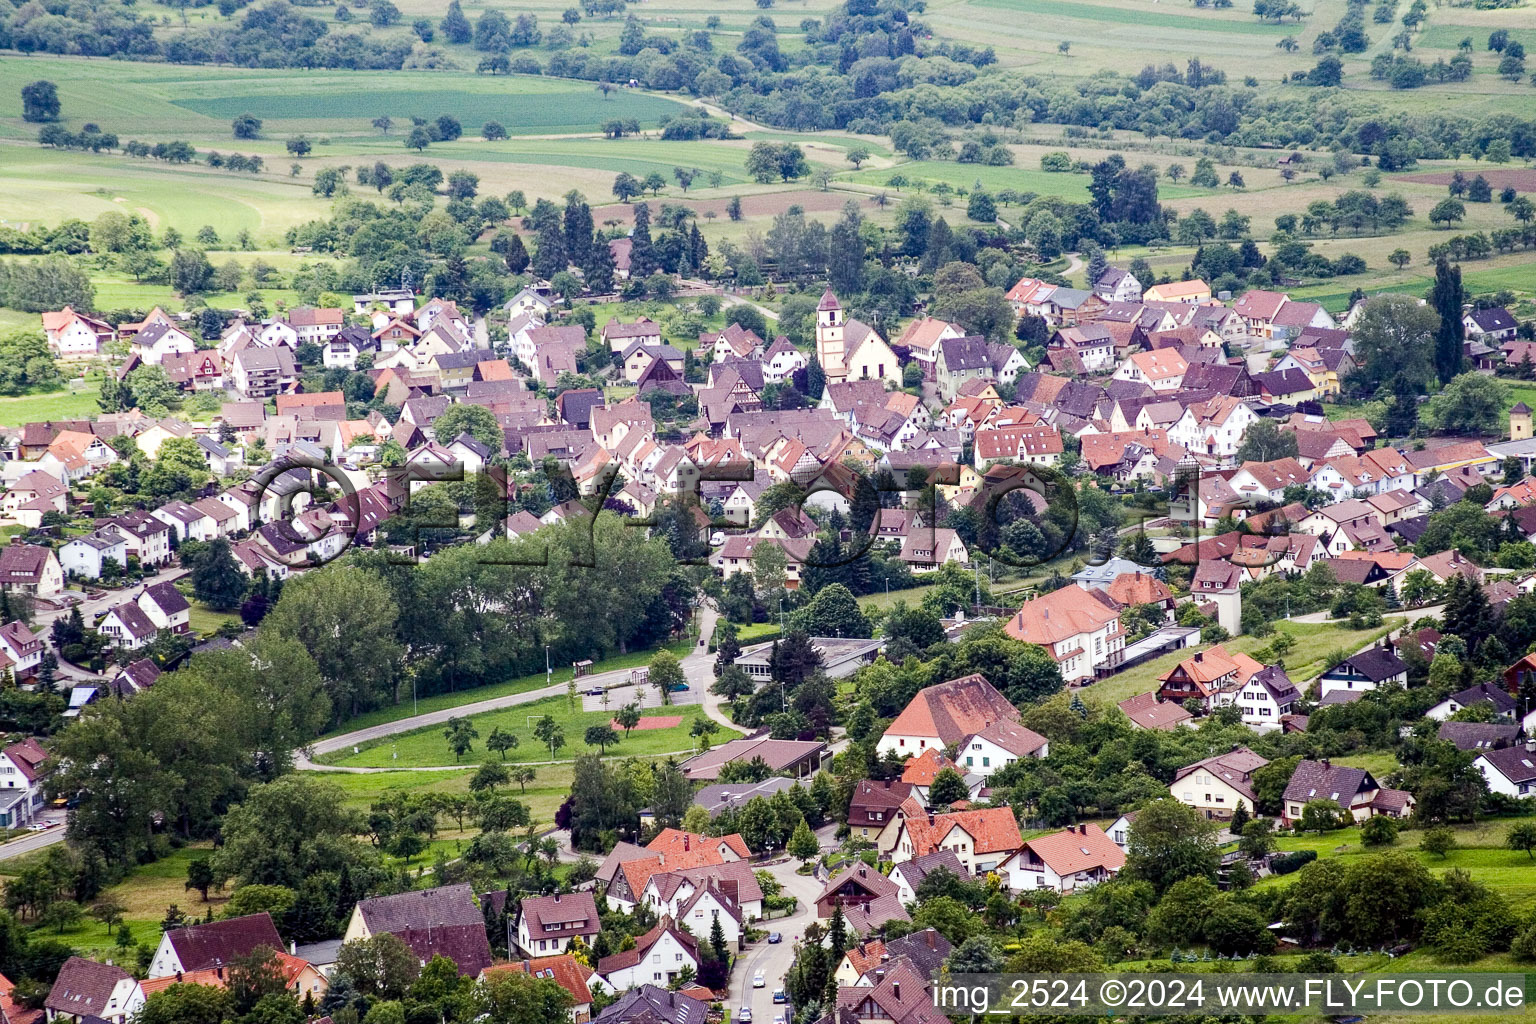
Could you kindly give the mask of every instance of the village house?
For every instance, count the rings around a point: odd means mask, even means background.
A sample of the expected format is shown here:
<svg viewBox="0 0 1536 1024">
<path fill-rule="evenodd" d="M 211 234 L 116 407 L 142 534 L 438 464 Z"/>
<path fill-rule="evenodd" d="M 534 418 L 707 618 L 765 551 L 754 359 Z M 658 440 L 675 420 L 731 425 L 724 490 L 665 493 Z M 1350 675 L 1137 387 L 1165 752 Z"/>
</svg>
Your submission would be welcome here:
<svg viewBox="0 0 1536 1024">
<path fill-rule="evenodd" d="M 957 758 L 967 774 L 974 773 L 984 777 L 1023 758 L 1045 758 L 1049 753 L 1049 743 L 1046 738 L 1015 721 L 1000 719 L 991 722 L 982 729 L 963 739 L 958 748 Z"/>
<path fill-rule="evenodd" d="M 1256 799 L 1253 786 L 1253 773 L 1267 764 L 1267 760 L 1246 747 L 1236 747 L 1227 752 L 1209 757 L 1178 769 L 1169 790 L 1173 798 L 1199 811 L 1208 819 L 1228 821 L 1239 806 L 1252 813 Z"/>
<path fill-rule="evenodd" d="M 901 809 L 913 792 L 913 785 L 898 779 L 872 780 L 864 779 L 857 783 L 847 810 L 847 821 L 851 834 L 859 839 L 875 843 L 882 853 L 887 852 L 894 843 L 897 826 L 904 815 Z M 882 844 L 877 840 L 890 829 L 887 844 Z"/>
<path fill-rule="evenodd" d="M 1210 287 L 1203 281 L 1197 279 L 1153 285 L 1144 289 L 1142 299 L 1147 302 L 1171 302 L 1191 304 L 1199 304 L 1209 302 L 1212 297 Z"/>
<path fill-rule="evenodd" d="M 1352 656 L 1326 670 L 1318 680 L 1318 696 L 1323 697 L 1336 690 L 1367 692 L 1388 686 L 1399 687 L 1407 685 L 1407 665 L 1393 653 L 1388 644 L 1384 642 Z"/>
<path fill-rule="evenodd" d="M 896 753 L 904 758 L 915 756 L 930 748 L 945 749 L 999 721 L 1019 722 L 1019 710 L 981 675 L 973 674 L 921 689 L 886 729 L 877 745 L 878 754 Z"/>
<path fill-rule="evenodd" d="M 95 358 L 103 347 L 117 339 L 117 332 L 109 323 L 76 311 L 69 305 L 59 312 L 42 312 L 41 319 L 49 350 L 59 359 L 67 361 Z"/>
<path fill-rule="evenodd" d="M 1025 602 L 1005 626 L 1005 632 L 1016 639 L 1041 646 L 1058 662 L 1064 679 L 1069 685 L 1082 683 L 1115 670 L 1123 659 L 1125 635 L 1118 612 L 1080 588 L 1068 586 Z"/>
<path fill-rule="evenodd" d="M 1478 755 L 1473 764 L 1483 775 L 1490 792 L 1520 799 L 1536 793 L 1536 753 L 1531 742 L 1493 750 L 1487 750 Z"/>
<path fill-rule="evenodd" d="M 1493 307 L 1480 310 L 1468 310 L 1461 316 L 1465 340 L 1476 341 L 1496 347 L 1517 337 L 1519 324 L 1515 317 L 1504 307 Z"/>
<path fill-rule="evenodd" d="M 43 1003 L 44 1012 L 48 1022 L 65 1020 L 80 1024 L 103 1020 L 109 1024 L 124 1024 L 137 1015 L 144 1002 L 144 996 L 138 982 L 121 967 L 72 955 L 62 966 Z"/>
<path fill-rule="evenodd" d="M 568 1011 L 571 1024 L 584 1024 L 591 1019 L 592 996 L 589 985 L 594 972 L 568 953 L 549 956 L 517 959 L 508 963 L 493 965 L 482 970 L 478 980 L 483 984 L 499 976 L 509 974 L 524 974 L 532 977 L 552 980 L 571 996 L 572 1003 Z"/>
<path fill-rule="evenodd" d="M 57 557 L 50 547 L 20 543 L 18 538 L 12 538 L 12 542 L 0 548 L 0 590 L 50 599 L 63 591 L 64 573 Z"/>
<path fill-rule="evenodd" d="M 1194 716 L 1179 704 L 1159 700 L 1157 693 L 1150 691 L 1119 701 L 1118 705 L 1136 728 L 1165 731 L 1188 725 Z"/>
<path fill-rule="evenodd" d="M 119 569 L 126 567 L 128 555 L 128 539 L 114 526 L 107 526 L 88 534 L 70 539 L 60 547 L 58 561 L 62 572 L 69 578 L 100 579 L 109 560 Z"/>
<path fill-rule="evenodd" d="M 1241 723 L 1259 732 L 1268 732 L 1281 727 L 1283 717 L 1292 713 L 1300 697 L 1299 691 L 1280 665 L 1266 666 L 1253 675 L 1224 703 L 1235 703 L 1239 709 Z"/>
<path fill-rule="evenodd" d="M 1010 807 L 999 807 L 910 817 L 902 822 L 895 847 L 891 855 L 894 862 L 899 863 L 942 850 L 951 850 L 971 874 L 980 875 L 998 869 L 1023 844 L 1018 823 Z"/>
<path fill-rule="evenodd" d="M 158 365 L 168 356 L 194 352 L 197 344 L 190 335 L 167 322 L 157 321 L 133 335 L 130 352 L 147 365 Z"/>
<path fill-rule="evenodd" d="M 1083 823 L 1054 834 L 1029 840 L 1003 865 L 1001 872 L 1011 891 L 1047 889 L 1066 895 L 1085 889 L 1114 877 L 1125 864 L 1126 853 L 1096 824 Z"/>
<path fill-rule="evenodd" d="M 597 963 L 595 983 L 612 992 L 620 992 L 643 985 L 665 986 L 679 977 L 686 967 L 695 976 L 701 963 L 697 938 L 681 930 L 670 917 L 663 917 L 657 925 L 637 939 L 633 948 L 604 958 Z"/>
<path fill-rule="evenodd" d="M 566 952 L 573 937 L 579 937 L 589 946 L 601 926 L 593 896 L 589 891 L 524 899 L 518 915 L 517 945 L 527 956 L 544 956 Z"/>
<path fill-rule="evenodd" d="M 1364 769 L 1332 765 L 1328 759 L 1314 760 L 1304 759 L 1297 765 L 1283 793 L 1281 822 L 1289 827 L 1301 818 L 1306 804 L 1314 800 L 1332 801 L 1356 823 L 1378 814 L 1404 819 L 1411 814 L 1415 802 L 1412 796 L 1405 791 L 1384 788 Z"/>
<path fill-rule="evenodd" d="M 229 966 L 262 945 L 276 952 L 287 948 L 267 912 L 253 914 L 171 929 L 163 933 L 147 972 L 148 978 L 159 978 L 184 973 Z"/>
<path fill-rule="evenodd" d="M 1244 652 L 1229 652 L 1219 644 L 1181 661 L 1161 677 L 1158 697 L 1162 700 L 1180 704 L 1193 699 L 1207 711 L 1235 701 L 1237 693 L 1265 667 Z"/>
<path fill-rule="evenodd" d="M 355 907 L 343 937 L 346 942 L 389 932 L 401 939 L 424 964 L 438 954 L 454 961 L 462 976 L 475 977 L 493 961 L 487 938 L 483 914 L 474 901 L 470 885 L 458 884 L 361 900 Z"/>
<path fill-rule="evenodd" d="M 29 737 L 0 749 L 0 827 L 19 829 L 30 823 L 44 807 L 44 765 L 49 755 L 36 738 Z"/>
</svg>

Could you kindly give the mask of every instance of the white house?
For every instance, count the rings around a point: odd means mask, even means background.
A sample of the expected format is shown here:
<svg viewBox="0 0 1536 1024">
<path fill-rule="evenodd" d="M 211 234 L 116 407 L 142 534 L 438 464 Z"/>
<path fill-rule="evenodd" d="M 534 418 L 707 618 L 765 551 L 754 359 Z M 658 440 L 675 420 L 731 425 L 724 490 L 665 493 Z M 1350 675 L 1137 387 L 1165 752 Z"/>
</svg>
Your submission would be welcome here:
<svg viewBox="0 0 1536 1024">
<path fill-rule="evenodd" d="M 1079 824 L 1060 833 L 1029 840 L 1001 867 L 1000 873 L 1012 890 L 1050 889 L 1065 895 L 1090 887 L 1115 876 L 1125 863 L 1126 853 L 1096 824 Z"/>
<path fill-rule="evenodd" d="M 1239 806 L 1251 812 L 1256 798 L 1253 785 L 1253 773 L 1268 764 L 1267 760 L 1244 746 L 1209 757 L 1178 769 L 1169 790 L 1174 799 L 1194 808 L 1210 820 L 1228 820 Z"/>
<path fill-rule="evenodd" d="M 762 372 L 765 383 L 778 383 L 792 376 L 795 371 L 805 369 L 808 364 L 805 354 L 793 346 L 786 337 L 780 335 L 764 353 L 762 359 Z"/>
<path fill-rule="evenodd" d="M 1049 753 L 1049 742 L 1045 737 L 1013 721 L 999 720 L 990 723 L 983 729 L 968 736 L 960 743 L 956 757 L 957 763 L 963 766 L 967 774 L 974 773 L 987 777 L 997 770 L 1024 758 L 1044 759 Z"/>
<path fill-rule="evenodd" d="M 1408 666 L 1384 643 L 1356 654 L 1324 672 L 1318 682 L 1319 698 L 1335 691 L 1352 691 L 1367 692 L 1386 686 L 1406 686 Z"/>
<path fill-rule="evenodd" d="M 176 534 L 178 542 L 188 540 L 207 541 L 215 538 L 218 534 L 218 523 L 208 514 L 181 500 L 171 500 L 155 510 L 150 514 L 170 526 Z"/>
<path fill-rule="evenodd" d="M 1300 696 L 1299 691 L 1280 665 L 1267 667 L 1249 678 L 1239 690 L 1224 692 L 1218 695 L 1218 705 L 1235 704 L 1240 710 L 1242 723 L 1250 728 L 1260 732 L 1268 732 L 1281 727 L 1280 717 L 1291 714 Z"/>
<path fill-rule="evenodd" d="M 42 313 L 42 321 L 49 349 L 61 360 L 89 359 L 97 355 L 103 345 L 107 344 L 116 339 L 116 330 L 108 323 L 77 312 L 67 305 L 62 311 Z"/>
<path fill-rule="evenodd" d="M 597 966 L 597 977 L 594 982 L 612 992 L 619 992 L 646 984 L 664 987 L 689 967 L 695 974 L 700 966 L 698 939 L 680 930 L 670 917 L 663 919 L 652 929 L 638 939 L 634 948 L 602 959 Z"/>
<path fill-rule="evenodd" d="M 62 1020 L 79 1022 L 88 1019 L 105 1021 L 109 1024 L 123 1024 L 137 1016 L 144 1004 L 145 997 L 138 981 L 120 967 L 72 955 L 62 966 L 44 1002 L 44 1013 L 49 1022 Z"/>
<path fill-rule="evenodd" d="M 18 619 L 0 626 L 0 648 L 10 660 L 13 678 L 23 682 L 36 674 L 44 652 L 44 643 L 27 625 Z"/>
<path fill-rule="evenodd" d="M 193 352 L 196 348 L 195 340 L 182 330 L 163 321 L 155 321 L 134 335 L 131 344 L 131 352 L 139 357 L 144 364 L 159 365 L 167 356 Z"/>
<path fill-rule="evenodd" d="M 590 891 L 524 899 L 518 918 L 517 945 L 528 956 L 544 956 L 566 952 L 573 938 L 579 937 L 589 946 L 601 927 L 594 898 Z"/>
<path fill-rule="evenodd" d="M 111 609 L 97 626 L 99 632 L 110 639 L 116 646 L 129 650 L 135 650 L 152 641 L 159 631 L 137 603 L 128 601 Z"/>
<path fill-rule="evenodd" d="M 166 581 L 145 587 L 135 601 L 157 629 L 166 629 L 179 634 L 189 631 L 190 604 L 171 582 Z"/>
<path fill-rule="evenodd" d="M 1536 794 L 1536 752 L 1530 740 L 1526 744 L 1485 751 L 1475 759 L 1474 764 L 1482 773 L 1491 792 L 1513 797 L 1524 797 Z"/>
<path fill-rule="evenodd" d="M 642 900 L 660 916 L 669 916 L 686 927 L 696 936 L 710 936 L 715 920 L 719 921 L 725 942 L 739 945 L 746 926 L 746 914 L 737 901 L 720 881 L 711 877 L 689 878 L 685 873 L 657 872 L 648 879 Z"/>
<path fill-rule="evenodd" d="M 29 822 L 44 805 L 43 766 L 49 755 L 35 738 L 29 737 L 0 750 L 0 823 L 9 828 L 16 828 Z"/>
<path fill-rule="evenodd" d="M 126 566 L 128 554 L 128 543 L 126 537 L 114 527 L 109 526 L 70 540 L 59 548 L 59 563 L 65 575 L 98 580 L 102 574 L 103 563 L 110 559 L 114 559 L 120 568 Z"/>
</svg>

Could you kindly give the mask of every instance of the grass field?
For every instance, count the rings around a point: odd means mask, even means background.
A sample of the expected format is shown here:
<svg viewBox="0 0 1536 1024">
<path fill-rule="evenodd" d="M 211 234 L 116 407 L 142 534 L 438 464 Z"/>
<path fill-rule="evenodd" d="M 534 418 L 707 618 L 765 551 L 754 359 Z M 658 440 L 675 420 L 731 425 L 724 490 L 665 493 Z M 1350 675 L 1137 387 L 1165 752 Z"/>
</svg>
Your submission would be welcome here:
<svg viewBox="0 0 1536 1024">
<path fill-rule="evenodd" d="M 59 419 L 88 418 L 99 413 L 95 390 L 86 390 L 78 393 L 62 392 L 10 397 L 0 397 L 0 426 L 17 426 L 29 422 Z"/>
<path fill-rule="evenodd" d="M 1418 845 L 1423 833 L 1417 830 L 1402 831 L 1394 848 L 1409 853 L 1435 873 L 1459 867 L 1469 871 L 1475 879 L 1498 891 L 1512 902 L 1523 914 L 1536 907 L 1536 867 L 1525 853 L 1504 848 L 1504 839 L 1511 824 L 1509 820 L 1500 819 L 1454 827 L 1459 846 L 1443 858 L 1419 850 Z M 1314 850 L 1320 858 L 1357 856 L 1374 851 L 1361 846 L 1358 828 L 1349 827 L 1332 832 L 1281 837 L 1277 843 L 1281 850 Z M 1287 885 L 1295 876 L 1271 876 L 1259 881 L 1260 886 Z"/>
<path fill-rule="evenodd" d="M 1330 651 L 1340 648 L 1353 652 L 1401 625 L 1406 620 L 1395 617 L 1384 620 L 1383 627 L 1356 631 L 1339 624 L 1325 624 L 1276 621 L 1276 630 L 1296 637 L 1296 644 L 1284 659 L 1288 676 L 1302 688 L 1329 666 L 1324 664 Z M 1141 664 L 1093 684 L 1083 691 L 1084 698 L 1107 705 L 1156 688 L 1158 679 L 1185 658 L 1192 656 L 1194 650 L 1186 649 Z M 1269 640 L 1243 635 L 1222 643 L 1229 651 L 1250 653 L 1267 645 Z"/>
<path fill-rule="evenodd" d="M 405 703 L 368 712 L 351 719 L 328 735 L 352 731 L 399 720 L 418 714 L 451 708 L 503 696 L 526 692 L 545 686 L 548 682 L 565 683 L 572 679 L 573 669 L 569 666 L 555 666 L 549 680 L 542 672 L 492 685 L 423 697 L 417 703 Z M 655 653 L 654 649 L 615 656 L 595 663 L 592 672 L 597 673 L 647 665 Z M 693 640 L 684 639 L 665 647 L 680 657 L 692 650 Z"/>
<path fill-rule="evenodd" d="M 507 753 L 507 763 L 550 761 L 550 749 L 533 736 L 534 724 L 542 717 L 553 718 L 563 729 L 567 746 L 556 749 L 555 758 L 564 759 L 597 749 L 586 747 L 582 739 L 586 728 L 608 722 L 613 712 L 586 712 L 573 710 L 566 697 L 555 697 L 471 717 L 479 735 L 474 750 L 463 759 L 466 765 L 499 758 L 485 750 L 484 741 L 495 727 L 518 736 L 521 746 Z M 454 756 L 445 739 L 442 726 L 434 726 L 365 744 L 359 753 L 322 757 L 324 763 L 350 767 L 434 767 L 454 764 Z M 608 756 L 654 756 L 693 751 L 697 741 L 688 734 L 694 718 L 704 716 L 702 706 L 689 706 L 647 709 L 642 717 L 683 716 L 683 724 L 669 728 L 637 729 L 608 751 Z M 721 742 L 735 737 L 736 733 L 721 729 L 714 742 Z"/>
</svg>

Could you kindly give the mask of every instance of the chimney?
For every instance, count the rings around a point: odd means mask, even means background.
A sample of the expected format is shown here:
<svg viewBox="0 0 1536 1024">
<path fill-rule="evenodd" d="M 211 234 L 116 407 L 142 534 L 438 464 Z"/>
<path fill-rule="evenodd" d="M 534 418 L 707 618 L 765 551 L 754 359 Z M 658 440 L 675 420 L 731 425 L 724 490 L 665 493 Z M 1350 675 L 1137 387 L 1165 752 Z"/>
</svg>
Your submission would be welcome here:
<svg viewBox="0 0 1536 1024">
<path fill-rule="evenodd" d="M 860 877 L 867 877 L 867 867 L 862 865 L 858 868 L 858 873 Z"/>
<path fill-rule="evenodd" d="M 899 981 L 893 981 L 892 992 L 895 999 L 899 1001 L 901 997 L 901 987 Z"/>
<path fill-rule="evenodd" d="M 685 832 L 683 835 L 684 845 L 684 851 L 687 852 L 690 848 L 691 838 L 689 834 Z"/>
<path fill-rule="evenodd" d="M 553 897 L 556 904 L 560 903 L 560 898 L 561 894 L 559 892 L 555 892 Z"/>
<path fill-rule="evenodd" d="M 291 940 L 289 946 L 290 944 L 290 955 L 296 956 L 296 941 Z"/>
<path fill-rule="evenodd" d="M 1331 761 L 1327 758 L 1322 758 L 1318 761 L 1325 770 L 1332 768 L 1331 767 Z"/>
<path fill-rule="evenodd" d="M 936 930 L 931 927 L 924 929 L 923 936 L 923 940 L 929 949 L 936 949 Z"/>
<path fill-rule="evenodd" d="M 928 824 L 932 827 L 935 823 L 935 818 L 934 813 L 930 811 L 928 814 Z"/>
<path fill-rule="evenodd" d="M 178 983 L 182 982 L 183 978 L 183 972 L 180 970 L 176 970 L 176 978 Z"/>
</svg>

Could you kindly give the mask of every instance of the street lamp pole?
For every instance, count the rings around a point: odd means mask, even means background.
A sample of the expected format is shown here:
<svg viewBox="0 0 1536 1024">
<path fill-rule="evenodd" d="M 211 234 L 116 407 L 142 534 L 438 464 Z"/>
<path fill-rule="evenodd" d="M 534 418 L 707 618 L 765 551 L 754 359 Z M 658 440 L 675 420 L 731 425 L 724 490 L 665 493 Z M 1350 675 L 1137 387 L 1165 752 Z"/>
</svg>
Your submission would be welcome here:
<svg viewBox="0 0 1536 1024">
<path fill-rule="evenodd" d="M 545 644 L 546 656 L 546 685 L 552 684 L 552 669 L 550 659 L 550 645 Z"/>
</svg>

